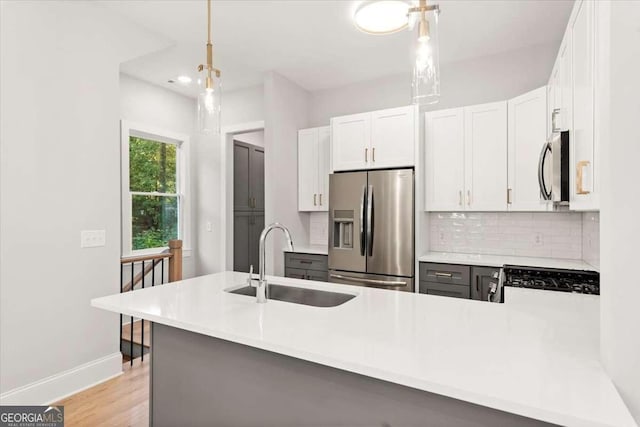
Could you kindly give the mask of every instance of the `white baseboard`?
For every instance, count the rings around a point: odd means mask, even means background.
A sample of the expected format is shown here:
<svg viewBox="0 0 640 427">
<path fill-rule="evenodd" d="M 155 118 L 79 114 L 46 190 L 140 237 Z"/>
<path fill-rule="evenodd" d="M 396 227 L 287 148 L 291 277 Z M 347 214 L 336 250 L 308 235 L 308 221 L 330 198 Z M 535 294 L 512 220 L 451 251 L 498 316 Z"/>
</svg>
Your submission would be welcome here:
<svg viewBox="0 0 640 427">
<path fill-rule="evenodd" d="M 11 390 L 0 395 L 0 405 L 46 405 L 57 401 L 122 374 L 122 354 L 118 352 L 51 376 L 24 386 Z"/>
</svg>

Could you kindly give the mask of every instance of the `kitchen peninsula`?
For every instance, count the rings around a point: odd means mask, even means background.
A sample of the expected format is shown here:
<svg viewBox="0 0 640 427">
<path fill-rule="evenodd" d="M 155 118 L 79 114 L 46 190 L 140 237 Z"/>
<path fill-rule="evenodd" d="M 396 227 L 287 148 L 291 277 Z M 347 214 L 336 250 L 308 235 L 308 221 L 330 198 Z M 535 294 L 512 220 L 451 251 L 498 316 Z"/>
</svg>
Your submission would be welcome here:
<svg viewBox="0 0 640 427">
<path fill-rule="evenodd" d="M 510 288 L 506 304 L 487 304 L 482 302 L 268 276 L 270 283 L 356 295 L 338 306 L 323 308 L 274 300 L 258 305 L 253 297 L 228 292 L 246 286 L 247 273 L 224 272 L 147 289 L 94 299 L 92 306 L 153 321 L 153 352 L 151 366 L 151 426 L 204 425 L 215 419 L 217 425 L 386 425 L 393 426 L 436 425 L 542 425 L 549 423 L 565 425 L 634 426 L 632 418 L 599 361 L 598 325 L 599 301 L 593 295 L 561 294 Z"/>
</svg>

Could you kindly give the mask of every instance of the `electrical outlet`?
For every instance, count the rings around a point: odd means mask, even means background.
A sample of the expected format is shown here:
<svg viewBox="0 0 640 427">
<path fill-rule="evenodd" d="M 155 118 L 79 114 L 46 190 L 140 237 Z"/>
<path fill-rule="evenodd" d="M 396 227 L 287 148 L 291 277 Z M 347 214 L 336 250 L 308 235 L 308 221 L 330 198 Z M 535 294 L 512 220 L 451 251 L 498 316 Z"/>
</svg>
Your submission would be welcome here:
<svg viewBox="0 0 640 427">
<path fill-rule="evenodd" d="M 212 223 L 209 221 L 207 221 L 206 224 L 206 230 L 207 232 L 211 232 L 212 230 Z"/>
<path fill-rule="evenodd" d="M 106 230 L 81 230 L 81 248 L 102 247 L 106 245 Z"/>
<path fill-rule="evenodd" d="M 542 233 L 536 232 L 538 233 L 534 233 L 534 244 L 537 246 L 542 246 L 544 243 L 543 237 Z"/>
<path fill-rule="evenodd" d="M 445 236 L 444 232 L 440 231 L 439 234 L 439 239 L 440 243 L 444 243 L 445 241 Z"/>
</svg>

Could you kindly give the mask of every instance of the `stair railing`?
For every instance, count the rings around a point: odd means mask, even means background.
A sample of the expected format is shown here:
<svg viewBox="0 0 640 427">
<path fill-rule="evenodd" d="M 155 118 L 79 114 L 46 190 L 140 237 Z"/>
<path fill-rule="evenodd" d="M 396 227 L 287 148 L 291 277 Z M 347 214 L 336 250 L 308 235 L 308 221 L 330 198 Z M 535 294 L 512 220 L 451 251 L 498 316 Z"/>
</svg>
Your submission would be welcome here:
<svg viewBox="0 0 640 427">
<path fill-rule="evenodd" d="M 143 289 L 147 286 L 154 286 L 177 281 L 182 280 L 182 240 L 170 240 L 167 248 L 162 253 L 137 256 L 125 257 L 121 257 L 120 278 L 120 293 L 130 292 L 136 289 Z M 133 316 L 131 316 L 129 326 L 129 352 L 131 365 L 133 365 L 134 355 L 134 328 L 135 324 Z M 140 353 L 141 361 L 144 361 L 144 327 L 145 321 L 141 318 L 141 328 Z M 122 352 L 123 340 L 123 315 L 120 314 L 120 344 Z M 125 269 L 129 269 L 127 276 L 130 276 L 125 279 Z M 136 267 L 140 270 L 136 274 Z M 128 279 L 127 283 L 124 282 Z"/>
</svg>

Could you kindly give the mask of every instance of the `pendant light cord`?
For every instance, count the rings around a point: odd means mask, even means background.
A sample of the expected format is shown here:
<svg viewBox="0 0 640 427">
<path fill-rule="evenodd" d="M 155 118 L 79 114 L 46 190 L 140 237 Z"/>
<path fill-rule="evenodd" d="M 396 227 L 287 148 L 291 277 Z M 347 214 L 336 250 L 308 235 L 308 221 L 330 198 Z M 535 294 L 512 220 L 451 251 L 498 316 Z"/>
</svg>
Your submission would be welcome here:
<svg viewBox="0 0 640 427">
<path fill-rule="evenodd" d="M 208 43 L 211 43 L 211 0 L 207 0 L 208 19 L 207 36 Z"/>
</svg>

